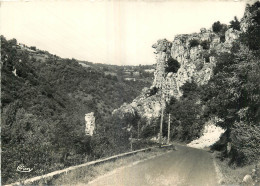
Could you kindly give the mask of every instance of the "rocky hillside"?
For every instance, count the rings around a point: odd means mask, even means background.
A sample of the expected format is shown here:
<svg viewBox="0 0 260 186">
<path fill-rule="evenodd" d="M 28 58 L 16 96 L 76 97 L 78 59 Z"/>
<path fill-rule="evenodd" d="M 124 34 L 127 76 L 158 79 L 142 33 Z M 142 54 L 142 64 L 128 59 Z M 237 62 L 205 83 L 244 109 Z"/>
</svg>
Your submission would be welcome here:
<svg viewBox="0 0 260 186">
<path fill-rule="evenodd" d="M 171 42 L 165 39 L 159 40 L 152 47 L 155 49 L 157 66 L 154 75 L 154 80 L 152 86 L 148 89 L 144 89 L 142 95 L 137 98 L 128 106 L 130 112 L 133 108 L 141 115 L 145 117 L 149 120 L 160 116 L 161 104 L 163 95 L 168 103 L 172 97 L 179 99 L 183 94 L 181 88 L 185 83 L 194 81 L 198 86 L 206 84 L 212 75 L 213 69 L 216 63 L 215 58 L 216 54 L 230 51 L 232 44 L 239 36 L 241 32 L 232 28 L 227 29 L 224 33 L 216 33 L 209 29 L 201 28 L 200 33 L 184 34 L 175 36 L 174 40 Z M 179 69 L 175 72 L 167 71 L 169 58 L 175 60 L 179 63 Z M 125 105 L 121 107 L 124 112 L 127 112 L 127 106 Z M 225 39 L 220 40 L 223 35 Z M 156 92 L 152 91 L 156 89 Z"/>
<path fill-rule="evenodd" d="M 212 24 L 212 28 L 208 29 L 202 28 L 199 33 L 176 35 L 173 41 L 168 41 L 165 39 L 159 40 L 152 46 L 155 50 L 157 65 L 152 86 L 143 90 L 141 95 L 136 98 L 131 104 L 126 104 L 112 113 L 123 116 L 129 114 L 134 115 L 142 118 L 141 122 L 141 134 L 148 130 L 152 136 L 156 136 L 159 131 L 154 129 L 159 126 L 162 108 L 166 106 L 164 113 L 165 118 L 168 114 L 172 114 L 171 120 L 172 126 L 172 139 L 190 141 L 200 136 L 204 125 L 213 118 L 216 118 L 216 124 L 224 128 L 226 131 L 224 135 L 221 148 L 226 155 L 233 157 L 232 161 L 238 162 L 247 159 L 246 157 L 257 157 L 254 155 L 259 154 L 259 146 L 253 145 L 250 151 L 245 145 L 243 150 L 239 145 L 244 144 L 244 139 L 249 139 L 260 145 L 260 139 L 258 135 L 252 131 L 259 131 L 259 96 L 259 83 L 257 83 L 259 75 L 260 23 L 260 3 L 257 2 L 251 5 L 247 5 L 243 18 L 239 21 L 236 17 L 231 21 L 229 25 L 222 24 L 218 21 Z M 232 141 L 233 148 L 230 153 L 226 151 L 226 143 Z M 241 135 L 240 127 L 247 131 L 251 131 L 252 137 L 246 132 L 244 137 L 237 137 Z M 233 158 L 239 154 L 239 158 Z"/>
</svg>

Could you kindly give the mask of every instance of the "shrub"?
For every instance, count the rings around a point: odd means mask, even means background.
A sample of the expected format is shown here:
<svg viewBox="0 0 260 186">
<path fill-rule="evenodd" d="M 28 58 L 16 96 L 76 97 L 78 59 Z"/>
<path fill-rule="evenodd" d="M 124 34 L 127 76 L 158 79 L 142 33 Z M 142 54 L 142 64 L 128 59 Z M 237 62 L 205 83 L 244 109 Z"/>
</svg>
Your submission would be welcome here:
<svg viewBox="0 0 260 186">
<path fill-rule="evenodd" d="M 180 67 L 180 66 L 179 62 L 171 57 L 170 57 L 166 63 L 167 65 L 166 70 L 165 68 L 166 73 L 167 73 L 171 72 L 176 73 Z"/>
<path fill-rule="evenodd" d="M 140 135 L 142 139 L 143 138 L 147 138 L 152 137 L 157 135 L 159 130 L 159 121 L 158 119 L 154 121 L 153 120 L 153 124 L 147 126 L 142 130 Z"/>
<path fill-rule="evenodd" d="M 36 47 L 35 46 L 31 46 L 30 49 L 36 51 Z"/>
<path fill-rule="evenodd" d="M 242 122 L 236 122 L 233 127 L 231 133 L 231 138 L 232 148 L 231 157 L 232 155 L 231 163 L 235 162 L 239 165 L 243 165 L 245 163 L 251 163 L 251 162 L 259 159 L 260 149 L 260 142 L 259 144 L 260 138 L 260 128 L 259 126 L 246 124 Z"/>
<path fill-rule="evenodd" d="M 155 95 L 158 91 L 158 88 L 156 87 L 151 88 L 153 89 L 149 89 L 149 93 L 148 91 L 149 96 Z"/>
<path fill-rule="evenodd" d="M 206 63 L 209 63 L 210 61 L 210 59 L 209 59 L 211 55 L 209 54 L 211 53 L 206 52 L 204 53 L 203 54 L 203 58 L 204 58 Z"/>
<path fill-rule="evenodd" d="M 223 42 L 225 42 L 225 32 L 226 32 L 228 28 L 227 25 L 223 24 L 222 24 L 218 21 L 214 23 L 213 22 L 212 28 L 213 32 L 217 33 L 220 37 L 220 41 Z"/>
<path fill-rule="evenodd" d="M 234 20 L 233 19 L 230 23 L 230 28 L 234 28 L 232 29 L 236 30 L 240 31 L 240 23 L 237 18 L 235 15 Z"/>
<path fill-rule="evenodd" d="M 181 89 L 183 92 L 183 96 L 184 98 L 189 97 L 193 97 L 191 96 L 198 97 L 194 95 L 198 89 L 198 88 L 197 84 L 193 81 L 191 82 L 186 82 L 181 88 Z"/>
<path fill-rule="evenodd" d="M 189 41 L 189 42 L 191 48 L 194 47 L 198 46 L 200 44 L 198 40 L 197 39 L 193 39 Z"/>
<path fill-rule="evenodd" d="M 203 41 L 199 44 L 202 46 L 204 50 L 208 50 L 210 47 L 210 42 L 205 40 L 206 41 Z"/>
<path fill-rule="evenodd" d="M 222 30 L 223 25 L 218 21 L 216 22 L 214 22 L 212 26 L 212 28 L 213 32 L 218 33 Z"/>
</svg>

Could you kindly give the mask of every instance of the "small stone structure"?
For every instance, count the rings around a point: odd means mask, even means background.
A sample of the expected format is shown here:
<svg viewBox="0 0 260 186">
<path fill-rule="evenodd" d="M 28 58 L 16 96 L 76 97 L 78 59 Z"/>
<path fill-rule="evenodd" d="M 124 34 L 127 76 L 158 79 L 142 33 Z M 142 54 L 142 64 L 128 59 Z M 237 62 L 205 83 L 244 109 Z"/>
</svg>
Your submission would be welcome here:
<svg viewBox="0 0 260 186">
<path fill-rule="evenodd" d="M 92 136 L 94 132 L 95 128 L 95 121 L 94 112 L 90 112 L 92 113 L 85 114 L 85 121 L 86 123 L 85 134 L 88 135 Z"/>
</svg>

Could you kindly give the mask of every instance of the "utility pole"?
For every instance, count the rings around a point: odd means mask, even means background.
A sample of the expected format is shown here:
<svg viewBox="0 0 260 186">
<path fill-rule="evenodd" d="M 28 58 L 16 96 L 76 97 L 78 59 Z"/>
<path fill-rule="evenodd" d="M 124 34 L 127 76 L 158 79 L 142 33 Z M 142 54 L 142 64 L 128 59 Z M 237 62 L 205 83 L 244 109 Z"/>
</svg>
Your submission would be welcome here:
<svg viewBox="0 0 260 186">
<path fill-rule="evenodd" d="M 169 146 L 170 140 L 170 120 L 171 114 L 169 113 L 168 127 L 168 136 L 167 143 Z"/>
<path fill-rule="evenodd" d="M 139 141 L 140 133 L 140 121 L 138 121 L 138 134 L 137 138 Z"/>
<path fill-rule="evenodd" d="M 162 144 L 162 129 L 163 123 L 164 109 L 164 95 L 162 92 L 162 100 L 161 98 L 162 104 L 162 110 L 161 114 L 160 129 L 159 144 Z"/>
<path fill-rule="evenodd" d="M 130 144 L 130 148 L 132 152 L 133 150 L 133 146 L 132 135 L 132 131 L 131 134 L 130 139 L 131 137 Z"/>
</svg>

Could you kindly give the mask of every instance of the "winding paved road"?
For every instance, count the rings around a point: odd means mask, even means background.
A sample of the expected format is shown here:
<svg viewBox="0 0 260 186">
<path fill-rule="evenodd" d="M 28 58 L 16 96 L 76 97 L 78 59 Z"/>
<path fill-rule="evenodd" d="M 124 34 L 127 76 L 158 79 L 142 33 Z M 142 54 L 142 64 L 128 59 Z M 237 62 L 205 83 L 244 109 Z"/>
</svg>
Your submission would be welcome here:
<svg viewBox="0 0 260 186">
<path fill-rule="evenodd" d="M 218 185 L 218 183 L 212 156 L 209 152 L 202 150 L 192 148 L 183 146 L 176 145 L 176 151 L 172 151 L 152 159 L 141 162 L 135 165 L 126 167 L 115 171 L 111 174 L 103 176 L 93 181 L 88 184 L 90 186 L 179 186 L 213 186 Z"/>
</svg>

